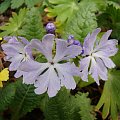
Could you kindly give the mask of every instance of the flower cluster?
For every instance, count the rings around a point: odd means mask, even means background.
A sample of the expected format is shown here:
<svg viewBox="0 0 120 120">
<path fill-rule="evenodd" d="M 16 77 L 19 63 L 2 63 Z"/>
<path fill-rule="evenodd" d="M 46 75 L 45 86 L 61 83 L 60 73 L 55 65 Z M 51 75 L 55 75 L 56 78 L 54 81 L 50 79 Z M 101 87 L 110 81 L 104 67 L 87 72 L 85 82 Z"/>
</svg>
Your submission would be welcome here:
<svg viewBox="0 0 120 120">
<path fill-rule="evenodd" d="M 62 86 L 64 86 L 68 89 L 75 89 L 76 85 L 74 78 L 74 76 L 79 76 L 84 81 L 88 81 L 88 75 L 90 74 L 94 79 L 99 86 L 99 81 L 100 79 L 105 80 L 107 80 L 107 69 L 109 68 L 113 68 L 116 66 L 115 65 L 110 58 L 110 57 L 115 55 L 116 54 L 118 50 L 116 47 L 118 41 L 116 40 L 107 40 L 111 33 L 111 30 L 107 31 L 102 37 L 99 41 L 96 37 L 101 30 L 100 28 L 99 28 L 94 31 L 90 34 L 92 35 L 88 34 L 84 41 L 83 46 L 79 41 L 75 40 L 74 41 L 74 36 L 69 36 L 67 41 L 66 41 L 62 39 L 55 38 L 55 34 L 48 34 L 43 37 L 42 41 L 36 39 L 32 39 L 29 43 L 25 38 L 21 37 L 5 37 L 4 39 L 8 41 L 7 43 L 1 45 L 6 55 L 5 60 L 10 61 L 11 63 L 9 67 L 10 72 L 11 71 L 16 71 L 15 77 L 18 77 L 23 76 L 23 83 L 28 84 L 34 84 L 35 88 L 35 93 L 37 94 L 41 94 L 47 92 L 49 96 L 50 97 L 51 97 L 55 96 Z M 36 56 L 32 53 L 36 53 L 44 57 L 46 60 L 41 62 L 36 61 Z M 77 56 L 81 56 L 81 59 L 79 61 L 79 66 L 75 65 L 72 59 L 76 58 Z"/>
</svg>

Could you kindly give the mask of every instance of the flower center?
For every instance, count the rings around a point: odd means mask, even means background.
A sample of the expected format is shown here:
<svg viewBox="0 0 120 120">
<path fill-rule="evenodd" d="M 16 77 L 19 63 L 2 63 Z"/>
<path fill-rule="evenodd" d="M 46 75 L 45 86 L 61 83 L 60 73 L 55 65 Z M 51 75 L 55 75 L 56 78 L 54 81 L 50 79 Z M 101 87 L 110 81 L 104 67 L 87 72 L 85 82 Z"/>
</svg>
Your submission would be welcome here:
<svg viewBox="0 0 120 120">
<path fill-rule="evenodd" d="M 50 62 L 51 65 L 54 65 L 54 62 Z"/>
</svg>

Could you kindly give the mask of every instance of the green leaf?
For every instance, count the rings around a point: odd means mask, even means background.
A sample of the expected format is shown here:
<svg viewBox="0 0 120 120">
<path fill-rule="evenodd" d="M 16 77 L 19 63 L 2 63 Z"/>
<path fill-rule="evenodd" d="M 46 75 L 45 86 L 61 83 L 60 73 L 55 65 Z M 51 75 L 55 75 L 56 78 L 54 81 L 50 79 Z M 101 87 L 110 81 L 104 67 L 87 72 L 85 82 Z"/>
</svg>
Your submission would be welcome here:
<svg viewBox="0 0 120 120">
<path fill-rule="evenodd" d="M 96 81 L 89 75 L 88 78 L 88 82 L 83 81 L 80 77 L 79 80 L 80 78 L 80 81 L 78 85 L 80 88 L 88 86 Z"/>
<path fill-rule="evenodd" d="M 10 5 L 10 1 L 12 0 L 4 0 L 0 5 L 0 14 L 4 13 L 9 7 Z"/>
<path fill-rule="evenodd" d="M 41 39 L 43 36 L 45 32 L 45 31 L 43 27 L 42 20 L 40 19 L 42 19 L 40 15 L 39 10 L 36 8 L 32 8 L 32 10 L 31 8 L 29 12 L 28 10 L 25 20 L 25 23 L 22 27 L 22 29 L 19 35 L 22 36 L 26 37 L 29 41 L 30 40 L 34 38 L 39 39 Z"/>
<path fill-rule="evenodd" d="M 11 0 L 11 8 L 13 8 L 13 9 L 21 7 L 23 4 L 27 5 L 28 8 L 34 7 L 34 5 L 36 5 L 38 3 L 42 2 L 42 0 Z"/>
<path fill-rule="evenodd" d="M 113 62 L 115 63 L 116 67 L 120 68 L 120 61 L 119 63 L 120 57 L 120 44 L 118 47 L 118 51 L 116 55 L 112 57 Z"/>
<path fill-rule="evenodd" d="M 9 20 L 9 22 L 5 24 L 5 25 L 0 27 L 0 30 L 2 30 L 1 34 L 0 32 L 0 37 L 6 36 L 9 35 L 19 35 L 19 31 L 21 28 L 21 27 L 23 24 L 24 19 L 26 15 L 26 9 L 21 9 L 19 12 L 19 14 L 13 13 L 13 15 Z"/>
<path fill-rule="evenodd" d="M 29 85 L 23 84 L 21 80 L 19 80 L 21 79 L 17 80 L 15 84 L 16 88 L 16 91 L 14 100 L 12 104 L 12 108 L 13 112 L 12 116 L 12 120 L 17 120 L 28 112 L 29 112 L 40 105 L 40 102 L 43 97 L 44 97 L 44 93 L 43 95 L 37 95 L 34 93 L 34 89 L 35 89 L 33 85 Z"/>
<path fill-rule="evenodd" d="M 48 14 L 46 15 L 54 17 L 57 16 L 56 19 L 56 21 L 61 23 L 62 25 L 65 21 L 69 21 L 70 18 L 71 20 L 71 18 L 77 11 L 79 9 L 78 4 L 75 0 L 49 0 L 49 3 L 54 4 L 53 7 L 54 8 L 50 8 L 49 6 L 48 10 L 47 8 Z"/>
<path fill-rule="evenodd" d="M 79 106 L 80 110 L 79 113 L 81 117 L 81 120 L 95 120 L 95 114 L 93 110 L 93 106 L 90 105 L 91 103 L 90 99 L 86 97 L 89 95 L 86 93 L 80 93 L 76 95 L 75 96 L 74 100 L 75 99 L 76 106 Z"/>
<path fill-rule="evenodd" d="M 34 5 L 41 2 L 43 0 L 25 0 L 25 2 L 27 6 L 27 7 L 32 8 L 30 7 L 34 7 Z"/>
<path fill-rule="evenodd" d="M 2 90 L 0 92 L 0 111 L 2 111 L 6 109 L 7 109 L 7 108 L 13 100 L 14 98 L 15 92 L 15 88 L 14 84 L 10 84 L 8 85 L 4 88 L 2 88 Z"/>
<path fill-rule="evenodd" d="M 91 99 L 87 98 L 87 94 L 83 93 L 80 93 L 74 96 L 70 95 L 70 92 L 64 89 L 62 89 L 54 98 L 50 98 L 48 102 L 46 103 L 45 112 L 44 110 L 45 118 L 47 120 L 94 120 L 95 118 L 93 114 L 92 113 L 93 108 L 90 104 L 90 100 Z"/>
<path fill-rule="evenodd" d="M 90 4 L 95 4 L 96 8 L 96 9 L 100 10 L 98 12 L 102 11 L 106 8 L 107 4 L 107 0 L 86 0 L 86 2 L 88 2 Z"/>
<path fill-rule="evenodd" d="M 98 26 L 102 27 L 104 29 L 112 29 L 113 31 L 111 35 L 112 38 L 115 38 L 120 39 L 120 33 L 119 35 L 120 31 L 120 20 L 119 22 L 120 16 L 120 6 L 118 7 L 117 7 L 113 5 L 108 5 L 108 6 L 104 12 L 104 13 L 99 15 L 97 19 L 98 19 Z"/>
<path fill-rule="evenodd" d="M 11 3 L 11 7 L 12 9 L 19 8 L 24 2 L 24 0 L 12 0 Z"/>
<path fill-rule="evenodd" d="M 48 60 L 44 57 L 46 56 L 44 56 L 40 54 L 41 55 L 38 55 L 35 59 L 36 61 L 42 63 L 46 63 L 47 61 Z"/>
<path fill-rule="evenodd" d="M 79 5 L 79 10 L 75 15 L 71 21 L 66 24 L 68 25 L 66 25 L 64 30 L 63 30 L 64 32 L 62 34 L 63 37 L 67 38 L 70 34 L 74 35 L 76 39 L 81 40 L 79 41 L 83 42 L 84 37 L 90 32 L 97 27 L 97 25 L 95 13 L 96 9 L 95 4 L 87 4 L 89 3 L 85 1 L 87 0 L 83 1 L 81 1 Z"/>
<path fill-rule="evenodd" d="M 120 7 L 120 6 L 117 2 L 111 1 L 107 1 L 107 4 L 110 5 L 111 5 L 117 9 L 119 9 Z"/>
<path fill-rule="evenodd" d="M 120 84 L 120 71 L 118 70 L 112 70 L 114 71 L 110 71 L 108 77 L 108 81 L 106 81 L 104 87 L 102 95 L 96 107 L 96 109 L 100 109 L 103 105 L 102 115 L 104 120 L 108 115 L 110 112 L 112 119 L 113 120 L 118 120 L 118 110 L 117 112 L 118 108 L 120 111 L 120 86 L 119 88 Z"/>
</svg>

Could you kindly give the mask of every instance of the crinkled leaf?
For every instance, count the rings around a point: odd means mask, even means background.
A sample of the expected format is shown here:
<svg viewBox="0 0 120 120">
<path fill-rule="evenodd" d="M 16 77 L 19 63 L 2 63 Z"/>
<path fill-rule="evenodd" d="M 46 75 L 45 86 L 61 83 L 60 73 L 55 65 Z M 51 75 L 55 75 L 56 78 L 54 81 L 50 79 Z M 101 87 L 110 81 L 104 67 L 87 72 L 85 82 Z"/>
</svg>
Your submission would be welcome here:
<svg viewBox="0 0 120 120">
<path fill-rule="evenodd" d="M 19 8 L 24 2 L 24 0 L 11 0 L 11 8 L 16 9 L 14 8 Z"/>
<path fill-rule="evenodd" d="M 114 71 L 110 71 L 108 77 L 108 81 L 106 81 L 104 87 L 102 95 L 96 107 L 96 109 L 100 109 L 103 105 L 102 115 L 104 120 L 108 115 L 110 113 L 113 120 L 118 120 L 118 111 L 116 110 L 120 109 L 120 86 L 119 88 L 120 84 L 120 71 L 118 70 L 112 70 Z"/>
<path fill-rule="evenodd" d="M 14 84 L 10 84 L 8 85 L 4 88 L 1 89 L 0 94 L 0 111 L 2 111 L 8 108 L 9 104 L 10 105 L 14 98 L 15 92 L 15 88 Z"/>
<path fill-rule="evenodd" d="M 104 12 L 104 13 L 99 15 L 97 19 L 98 19 L 98 26 L 102 27 L 104 29 L 112 29 L 113 31 L 111 35 L 112 38 L 115 38 L 120 39 L 120 33 L 119 35 L 120 31 L 120 20 L 119 22 L 120 16 L 120 7 L 117 7 L 113 5 L 108 5 L 108 6 Z"/>
<path fill-rule="evenodd" d="M 63 30 L 64 32 L 62 34 L 63 37 L 67 38 L 70 34 L 74 35 L 76 39 L 80 40 L 82 42 L 84 37 L 90 32 L 97 27 L 96 17 L 95 14 L 96 8 L 95 4 L 89 4 L 85 1 L 87 0 L 83 1 L 81 1 L 79 5 L 79 10 L 75 15 L 71 21 L 66 24 L 68 25 L 66 25 L 64 30 Z"/>
<path fill-rule="evenodd" d="M 88 120 L 94 120 L 95 118 L 93 113 L 92 115 L 93 111 L 93 107 L 90 104 L 90 100 L 91 99 L 87 98 L 87 94 L 83 93 L 80 93 L 74 96 L 71 95 L 70 92 L 64 89 L 62 89 L 54 98 L 48 99 L 50 100 L 46 103 L 45 112 L 44 110 L 45 118 L 47 120 L 86 120 L 90 119 Z"/>
<path fill-rule="evenodd" d="M 36 4 L 41 2 L 43 0 L 11 0 L 11 8 L 16 9 L 14 8 L 18 8 L 24 4 L 27 5 L 28 8 L 34 7 L 35 4 L 36 6 Z"/>
<path fill-rule="evenodd" d="M 22 36 L 26 37 L 29 41 L 30 40 L 34 38 L 39 39 L 41 39 L 43 36 L 45 32 L 44 27 L 43 29 L 42 19 L 40 15 L 39 10 L 36 8 L 31 8 L 33 9 L 29 9 L 31 10 L 27 12 L 25 20 L 25 24 L 23 25 L 19 35 Z"/>
<path fill-rule="evenodd" d="M 45 96 L 43 95 L 37 95 L 34 93 L 34 89 L 35 89 L 33 85 L 29 85 L 23 84 L 21 80 L 19 80 L 21 79 L 17 80 L 15 84 L 16 88 L 16 91 L 14 99 L 12 105 L 12 110 L 13 110 L 12 114 L 13 112 L 12 116 L 12 120 L 14 120 L 18 119 L 24 115 L 28 112 L 29 112 L 40 105 L 40 103 L 41 99 Z"/>
<path fill-rule="evenodd" d="M 34 5 L 41 2 L 43 0 L 25 0 L 25 2 L 27 6 L 27 7 L 32 8 L 30 7 L 34 7 Z"/>
<path fill-rule="evenodd" d="M 12 0 L 4 0 L 0 5 L 0 14 L 4 13 L 9 7 L 10 5 L 10 1 Z"/>
</svg>

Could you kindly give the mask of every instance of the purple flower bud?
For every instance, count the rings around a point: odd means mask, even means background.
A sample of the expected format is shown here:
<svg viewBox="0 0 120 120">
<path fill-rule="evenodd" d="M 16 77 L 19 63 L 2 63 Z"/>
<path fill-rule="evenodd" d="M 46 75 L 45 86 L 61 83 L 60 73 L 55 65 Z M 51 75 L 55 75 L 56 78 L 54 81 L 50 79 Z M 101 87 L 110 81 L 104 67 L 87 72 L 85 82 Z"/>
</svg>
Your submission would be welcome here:
<svg viewBox="0 0 120 120">
<path fill-rule="evenodd" d="M 84 54 L 84 51 L 83 48 L 81 54 Z"/>
<path fill-rule="evenodd" d="M 74 36 L 73 35 L 69 35 L 68 38 L 67 42 L 69 43 L 67 44 L 73 45 L 74 41 Z"/>
<path fill-rule="evenodd" d="M 68 38 L 69 39 L 67 40 L 74 39 L 74 36 L 73 35 L 69 35 Z"/>
<path fill-rule="evenodd" d="M 78 40 L 74 40 L 73 44 L 76 45 L 77 45 L 81 46 L 80 42 Z"/>
<path fill-rule="evenodd" d="M 46 25 L 46 29 L 47 33 L 49 33 L 54 34 L 54 33 L 56 29 L 55 25 L 53 23 L 49 23 Z"/>
<path fill-rule="evenodd" d="M 74 39 L 69 39 L 67 40 L 68 44 L 73 45 L 74 41 Z"/>
</svg>

